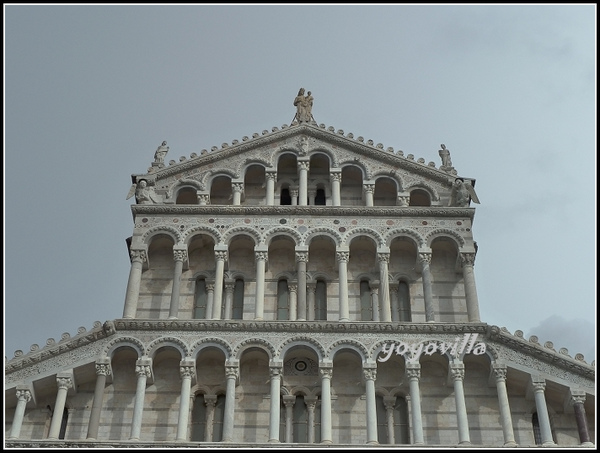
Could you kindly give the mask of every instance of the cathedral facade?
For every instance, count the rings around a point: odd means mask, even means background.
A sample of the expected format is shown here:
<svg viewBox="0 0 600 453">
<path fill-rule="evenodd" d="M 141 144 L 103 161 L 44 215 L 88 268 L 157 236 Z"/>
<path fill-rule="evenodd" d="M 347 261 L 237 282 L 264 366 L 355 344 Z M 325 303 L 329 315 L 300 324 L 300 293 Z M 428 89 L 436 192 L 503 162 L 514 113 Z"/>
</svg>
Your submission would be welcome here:
<svg viewBox="0 0 600 453">
<path fill-rule="evenodd" d="M 92 326 L 27 352 L 18 351 L 5 364 L 5 447 L 261 447 L 282 445 L 363 447 L 367 445 L 390 446 L 595 446 L 595 367 L 578 354 L 573 357 L 567 351 L 481 321 L 474 271 L 477 245 L 471 233 L 476 204 L 475 179 L 459 175 L 444 144 L 439 151 L 441 166 L 313 121 L 311 92 L 300 91 L 294 102 L 298 113 L 291 124 L 168 162 L 169 147 L 163 141 L 146 172 L 132 175 L 133 234 L 127 241 L 131 264 L 122 317 Z"/>
</svg>

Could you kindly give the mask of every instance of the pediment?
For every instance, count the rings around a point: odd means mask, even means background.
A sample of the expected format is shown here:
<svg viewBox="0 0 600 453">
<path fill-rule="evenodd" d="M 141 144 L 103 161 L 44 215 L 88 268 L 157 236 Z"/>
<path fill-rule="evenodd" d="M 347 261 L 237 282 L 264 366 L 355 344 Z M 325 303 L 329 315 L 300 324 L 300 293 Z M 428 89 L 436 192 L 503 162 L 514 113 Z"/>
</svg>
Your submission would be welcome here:
<svg viewBox="0 0 600 453">
<path fill-rule="evenodd" d="M 345 167 L 352 166 L 361 171 L 363 182 L 375 184 L 379 178 L 389 178 L 397 184 L 398 192 L 407 192 L 420 186 L 432 194 L 432 205 L 448 206 L 453 183 L 459 176 L 453 167 L 436 166 L 435 162 L 426 160 L 374 142 L 323 124 L 294 122 L 289 126 L 276 127 L 232 142 L 202 150 L 199 154 L 193 152 L 189 157 L 183 156 L 176 161 L 167 157 L 162 163 L 153 163 L 146 174 L 134 174 L 131 179 L 134 184 L 144 178 L 161 196 L 165 203 L 172 203 L 173 194 L 180 186 L 187 186 L 200 192 L 209 190 L 211 180 L 218 176 L 224 176 L 231 179 L 232 183 L 243 183 L 247 169 L 254 165 L 264 168 L 265 173 L 277 173 L 282 157 L 287 156 L 299 163 L 309 162 L 317 156 L 323 162 L 327 162 L 329 173 L 340 173 Z M 473 187 L 476 181 L 472 178 L 459 177 L 465 180 Z"/>
</svg>

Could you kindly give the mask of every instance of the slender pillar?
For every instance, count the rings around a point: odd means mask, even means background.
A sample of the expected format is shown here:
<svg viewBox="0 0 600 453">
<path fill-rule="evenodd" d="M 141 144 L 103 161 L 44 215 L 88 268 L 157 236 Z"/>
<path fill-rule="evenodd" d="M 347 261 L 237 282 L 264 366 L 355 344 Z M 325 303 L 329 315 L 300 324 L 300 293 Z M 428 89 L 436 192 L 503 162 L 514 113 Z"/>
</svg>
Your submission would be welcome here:
<svg viewBox="0 0 600 453">
<path fill-rule="evenodd" d="M 307 429 L 308 439 L 307 438 L 308 443 L 315 443 L 315 410 L 317 401 L 316 397 L 305 397 L 305 402 L 307 409 L 308 420 L 307 421 L 308 425 Z"/>
<path fill-rule="evenodd" d="M 233 199 L 233 205 L 237 205 L 236 206 L 241 204 L 241 196 L 243 192 L 244 186 L 243 182 L 241 183 L 232 183 Z"/>
<path fill-rule="evenodd" d="M 195 362 L 191 359 L 182 359 L 180 366 L 180 372 L 182 380 L 180 400 L 180 404 L 178 421 L 176 441 L 188 441 L 188 427 L 189 423 L 191 386 L 192 380 L 195 375 Z"/>
<path fill-rule="evenodd" d="M 269 436 L 268 443 L 279 443 L 280 415 L 280 392 L 281 384 L 282 362 L 272 362 L 269 367 L 270 375 L 270 398 L 269 431 Z"/>
<path fill-rule="evenodd" d="M 97 360 L 95 365 L 97 378 L 96 377 L 95 391 L 88 426 L 87 439 L 92 440 L 97 439 L 99 428 L 100 415 L 102 410 L 104 393 L 106 384 L 107 376 L 111 374 L 111 365 L 109 357 L 104 357 L 98 360 Z"/>
<path fill-rule="evenodd" d="M 573 407 L 578 430 L 579 438 L 582 446 L 587 447 L 593 446 L 590 437 L 587 423 L 587 419 L 584 406 L 586 395 L 584 391 L 574 390 L 570 390 L 569 402 Z"/>
<path fill-rule="evenodd" d="M 307 277 L 306 273 L 308 257 L 308 251 L 296 251 L 297 272 L 298 278 L 298 289 L 297 293 L 298 301 L 298 313 L 297 318 L 299 321 L 303 321 L 307 319 Z"/>
<path fill-rule="evenodd" d="M 410 404 L 411 414 L 411 420 L 413 444 L 418 445 L 424 445 L 424 440 L 422 423 L 420 389 L 419 387 L 420 373 L 420 363 L 408 361 L 406 364 L 406 372 L 409 382 Z"/>
<path fill-rule="evenodd" d="M 390 256 L 390 252 L 378 252 L 377 255 L 379 264 L 380 284 L 380 291 L 379 298 L 381 310 L 381 321 L 386 322 L 392 322 L 390 303 L 390 293 L 388 271 L 388 267 Z"/>
<path fill-rule="evenodd" d="M 169 319 L 177 319 L 179 306 L 180 292 L 181 278 L 183 267 L 183 263 L 187 257 L 187 250 L 174 250 L 174 258 L 175 264 L 171 296 L 169 315 Z"/>
<path fill-rule="evenodd" d="M 31 400 L 32 396 L 30 391 L 28 387 L 22 386 L 17 386 L 16 393 L 17 400 L 17 404 L 11 428 L 8 439 L 17 439 L 19 438 L 25 412 L 26 404 Z"/>
<path fill-rule="evenodd" d="M 376 402 L 375 385 L 375 381 L 377 373 L 376 367 L 367 367 L 363 365 L 363 372 L 366 382 L 366 386 L 365 390 L 366 394 L 366 407 L 367 429 L 367 444 L 374 445 L 378 445 L 377 422 Z"/>
<path fill-rule="evenodd" d="M 147 256 L 145 250 L 130 250 L 131 264 L 128 282 L 126 292 L 126 297 L 124 309 L 123 318 L 135 318 L 138 302 L 142 271 L 142 266 L 145 261 Z"/>
<path fill-rule="evenodd" d="M 450 363 L 450 372 L 454 387 L 456 409 L 458 429 L 459 439 L 459 445 L 470 444 L 470 439 L 468 421 L 465 401 L 463 384 L 464 376 L 464 364 L 459 362 Z"/>
<path fill-rule="evenodd" d="M 266 179 L 266 206 L 273 206 L 274 204 L 275 183 L 276 177 L 276 172 L 270 171 L 266 171 L 265 175 Z"/>
<path fill-rule="evenodd" d="M 426 322 L 435 322 L 435 318 L 433 302 L 432 289 L 432 284 L 430 268 L 429 266 L 431 261 L 431 253 L 419 253 L 419 258 L 421 266 L 424 300 L 426 316 Z"/>
<path fill-rule="evenodd" d="M 372 314 L 372 320 L 378 322 L 380 321 L 379 304 L 379 281 L 373 281 L 370 285 L 371 294 Z"/>
<path fill-rule="evenodd" d="M 532 380 L 531 382 L 533 390 L 536 407 L 540 429 L 541 438 L 543 446 L 554 446 L 555 444 L 553 440 L 547 406 L 544 393 L 546 384 L 545 379 L 535 376 L 537 377 L 532 376 Z"/>
<path fill-rule="evenodd" d="M 290 187 L 290 191 L 291 201 L 292 205 L 298 205 L 298 198 L 299 190 L 297 189 L 291 189 Z"/>
<path fill-rule="evenodd" d="M 399 287 L 398 283 L 390 284 L 390 292 L 391 312 L 391 316 L 392 322 L 400 322 L 399 311 L 399 306 L 398 293 Z"/>
<path fill-rule="evenodd" d="M 296 399 L 296 395 L 283 395 L 283 403 L 285 407 L 285 429 L 286 427 L 285 436 L 285 443 L 293 443 L 293 407 L 295 403 Z"/>
<path fill-rule="evenodd" d="M 223 290 L 224 268 L 227 255 L 226 246 L 221 246 L 218 250 L 215 246 L 215 257 L 216 261 L 215 280 L 214 301 L 212 319 L 221 319 L 223 296 Z"/>
<path fill-rule="evenodd" d="M 255 320 L 264 320 L 264 302 L 265 280 L 265 271 L 268 255 L 268 251 L 255 248 L 256 272 L 256 284 L 255 307 Z"/>
<path fill-rule="evenodd" d="M 348 287 L 347 274 L 347 266 L 349 259 L 349 251 L 336 251 L 336 256 L 338 263 L 339 294 L 339 311 L 340 309 L 339 321 L 349 321 Z"/>
<path fill-rule="evenodd" d="M 298 161 L 299 179 L 299 205 L 304 206 L 308 205 L 307 198 L 308 173 L 309 167 L 309 161 Z"/>
<path fill-rule="evenodd" d="M 308 316 L 307 318 L 310 322 L 315 320 L 315 302 L 316 286 L 316 282 L 312 282 L 307 284 L 307 300 Z"/>
<path fill-rule="evenodd" d="M 239 364 L 235 361 L 228 361 L 225 366 L 226 370 L 226 396 L 223 427 L 223 442 L 233 442 L 234 424 L 235 395 L 236 381 L 239 375 Z"/>
<path fill-rule="evenodd" d="M 340 188 L 341 176 L 341 170 L 335 171 L 331 170 L 330 177 L 331 181 L 332 197 L 332 206 L 341 206 L 341 192 Z"/>
<path fill-rule="evenodd" d="M 206 315 L 206 319 L 208 320 L 212 319 L 213 308 L 214 302 L 214 282 L 210 282 L 210 284 L 207 280 L 206 284 L 207 298 Z"/>
<path fill-rule="evenodd" d="M 464 288 L 469 322 L 480 322 L 479 306 L 475 282 L 474 271 L 473 267 L 475 259 L 475 253 L 461 253 L 460 256 L 463 272 Z"/>
<path fill-rule="evenodd" d="M 232 309 L 234 289 L 235 281 L 232 279 L 225 279 L 225 298 L 224 319 L 229 321 L 232 317 Z"/>
<path fill-rule="evenodd" d="M 374 184 L 366 183 L 364 184 L 363 185 L 363 189 L 365 193 L 365 197 L 366 207 L 370 207 L 374 206 L 374 199 L 373 201 L 374 189 L 375 188 Z"/>
<path fill-rule="evenodd" d="M 131 430 L 130 440 L 139 440 L 140 436 L 144 406 L 144 403 L 147 379 L 151 376 L 151 359 L 147 358 L 136 360 L 136 365 L 135 372 L 137 376 L 137 384 Z"/>
<path fill-rule="evenodd" d="M 506 377 L 507 369 L 505 365 L 494 363 L 493 362 L 492 367 L 495 378 L 499 404 L 500 418 L 503 431 L 504 441 L 504 446 L 509 447 L 517 446 L 515 440 L 510 408 L 506 384 Z"/>
<path fill-rule="evenodd" d="M 321 443 L 328 444 L 333 444 L 332 438 L 331 399 L 331 382 L 333 367 L 332 369 L 332 364 L 321 364 L 319 366 L 319 372 L 321 379 Z"/>
<path fill-rule="evenodd" d="M 386 411 L 386 423 L 388 438 L 388 444 L 395 444 L 394 417 L 394 409 L 396 401 L 396 397 L 385 396 L 383 400 Z"/>
<path fill-rule="evenodd" d="M 57 393 L 56 400 L 52 416 L 48 437 L 49 440 L 58 439 L 60 431 L 66 400 L 68 389 L 74 386 L 72 378 L 58 374 L 57 377 L 58 392 Z"/>
<path fill-rule="evenodd" d="M 289 296 L 289 320 L 294 322 L 297 318 L 297 284 L 290 283 L 288 286 Z"/>
<path fill-rule="evenodd" d="M 214 416 L 215 408 L 217 400 L 217 395 L 204 395 L 204 401 L 206 408 L 205 440 L 205 442 L 213 442 L 214 422 Z"/>
</svg>

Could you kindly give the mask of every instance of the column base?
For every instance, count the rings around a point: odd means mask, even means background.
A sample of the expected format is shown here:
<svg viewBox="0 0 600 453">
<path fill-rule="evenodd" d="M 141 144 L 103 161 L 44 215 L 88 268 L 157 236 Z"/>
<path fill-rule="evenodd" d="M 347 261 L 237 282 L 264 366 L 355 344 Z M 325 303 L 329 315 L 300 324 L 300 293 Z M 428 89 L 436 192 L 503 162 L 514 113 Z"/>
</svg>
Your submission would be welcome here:
<svg viewBox="0 0 600 453">
<path fill-rule="evenodd" d="M 542 447 L 556 447 L 556 444 L 552 441 L 547 441 L 542 444 Z"/>
<path fill-rule="evenodd" d="M 166 319 L 170 320 L 174 320 L 178 319 L 177 316 L 170 316 Z"/>
<path fill-rule="evenodd" d="M 257 321 L 262 321 L 265 319 L 261 317 L 255 317 L 254 320 Z"/>
<path fill-rule="evenodd" d="M 367 443 L 365 444 L 370 445 L 379 445 L 379 442 L 377 441 L 367 441 Z"/>
<path fill-rule="evenodd" d="M 459 442 L 459 445 L 471 445 L 471 442 L 469 441 L 463 441 Z"/>
<path fill-rule="evenodd" d="M 338 320 L 340 321 L 338 322 L 349 322 L 349 318 L 342 318 Z"/>
<path fill-rule="evenodd" d="M 412 445 L 418 446 L 425 445 L 425 443 L 423 442 L 414 442 Z"/>
<path fill-rule="evenodd" d="M 321 441 L 321 444 L 333 444 L 333 441 L 331 440 L 325 440 Z"/>
<path fill-rule="evenodd" d="M 511 448 L 512 447 L 518 447 L 518 444 L 514 441 L 509 441 L 504 443 L 503 447 Z"/>
<path fill-rule="evenodd" d="M 587 447 L 587 448 L 591 447 L 595 447 L 595 445 L 591 442 L 584 442 L 580 445 L 583 447 Z"/>
<path fill-rule="evenodd" d="M 269 438 L 268 443 L 280 443 L 280 440 L 278 439 L 270 439 Z"/>
</svg>

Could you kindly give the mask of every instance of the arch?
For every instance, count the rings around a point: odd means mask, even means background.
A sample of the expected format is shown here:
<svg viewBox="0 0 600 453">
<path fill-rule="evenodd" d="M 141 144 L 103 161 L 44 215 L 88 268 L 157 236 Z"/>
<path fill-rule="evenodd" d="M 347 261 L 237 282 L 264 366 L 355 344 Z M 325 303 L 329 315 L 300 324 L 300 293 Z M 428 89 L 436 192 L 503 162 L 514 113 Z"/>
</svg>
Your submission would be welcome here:
<svg viewBox="0 0 600 453">
<path fill-rule="evenodd" d="M 197 226 L 188 230 L 185 235 L 182 242 L 188 247 L 190 243 L 193 240 L 194 236 L 202 234 L 206 235 L 212 238 L 215 244 L 221 244 L 223 240 L 221 233 L 217 229 L 207 226 Z"/>
<path fill-rule="evenodd" d="M 286 353 L 295 347 L 300 346 L 304 346 L 311 350 L 315 352 L 319 361 L 323 360 L 325 356 L 325 351 L 322 345 L 318 341 L 313 338 L 305 336 L 295 336 L 297 337 L 292 337 L 283 342 L 279 348 L 278 357 L 284 360 Z"/>
<path fill-rule="evenodd" d="M 248 236 L 255 241 L 255 246 L 261 244 L 263 241 L 263 239 L 259 233 L 254 229 L 249 227 L 241 226 L 238 227 L 235 227 L 229 230 L 223 235 L 221 242 L 228 245 L 236 236 L 243 235 Z"/>
<path fill-rule="evenodd" d="M 373 240 L 375 247 L 381 247 L 385 245 L 383 238 L 378 232 L 373 229 L 369 228 L 357 228 L 350 231 L 345 235 L 343 243 L 349 246 L 353 240 L 359 236 L 365 236 Z"/>
<path fill-rule="evenodd" d="M 343 339 L 335 342 L 328 348 L 327 352 L 326 357 L 333 361 L 336 354 L 341 351 L 345 349 L 351 350 L 355 352 L 359 355 L 361 362 L 365 362 L 368 356 L 368 352 L 365 346 L 361 343 L 356 340 L 348 339 Z"/>
<path fill-rule="evenodd" d="M 160 348 L 167 347 L 172 347 L 176 349 L 180 352 L 182 359 L 189 356 L 188 346 L 184 342 L 178 338 L 174 337 L 162 337 L 152 341 L 146 348 L 146 355 L 151 358 L 155 358 L 154 357 Z"/>
<path fill-rule="evenodd" d="M 362 173 L 363 181 L 370 179 L 367 167 L 360 161 L 354 159 L 358 159 L 354 157 L 348 157 L 347 160 L 340 161 L 337 167 L 342 170 L 346 167 L 355 167 L 359 169 Z"/>
<path fill-rule="evenodd" d="M 299 385 L 300 386 L 295 386 L 290 389 L 289 390 L 289 394 L 294 395 L 301 395 L 307 397 L 316 397 L 316 394 L 305 386 Z"/>
<path fill-rule="evenodd" d="M 196 360 L 202 350 L 208 348 L 213 347 L 222 351 L 225 357 L 225 360 L 229 360 L 232 355 L 232 349 L 230 345 L 225 340 L 215 337 L 209 337 L 196 341 L 190 348 L 190 355 Z"/>
<path fill-rule="evenodd" d="M 211 186 L 214 180 L 219 177 L 223 176 L 231 178 L 232 180 L 239 179 L 239 175 L 235 172 L 237 171 L 227 168 L 219 168 L 215 169 L 212 169 L 209 176 L 207 180 L 209 186 Z"/>
<path fill-rule="evenodd" d="M 124 336 L 115 338 L 108 343 L 105 347 L 103 351 L 103 355 L 110 358 L 112 360 L 113 355 L 116 350 L 122 347 L 128 347 L 136 351 L 138 355 L 138 359 L 142 357 L 144 353 L 145 348 L 142 342 L 136 338 Z"/>
<path fill-rule="evenodd" d="M 316 155 L 319 154 L 323 154 L 328 158 L 329 162 L 329 167 L 332 168 L 337 168 L 336 155 L 330 150 L 320 147 L 318 147 L 308 152 L 308 157 L 311 158 Z"/>
<path fill-rule="evenodd" d="M 425 238 L 427 246 L 431 247 L 432 242 L 436 239 L 440 237 L 451 238 L 455 244 L 458 252 L 460 252 L 459 248 L 462 248 L 465 244 L 465 240 L 457 233 L 449 229 L 440 228 L 429 232 Z"/>
<path fill-rule="evenodd" d="M 304 245 L 303 244 L 302 236 L 295 230 L 289 227 L 285 227 L 276 227 L 265 232 L 264 234 L 265 238 L 265 242 L 267 246 L 270 245 L 271 242 L 276 236 L 281 235 L 291 238 L 294 242 L 296 246 Z"/>
<path fill-rule="evenodd" d="M 318 227 L 310 230 L 305 237 L 304 244 L 306 245 L 310 245 L 310 243 L 315 237 L 320 236 L 324 236 L 328 237 L 332 239 L 336 247 L 341 246 L 343 242 L 340 234 L 334 230 L 330 228 L 326 227 Z"/>
<path fill-rule="evenodd" d="M 234 348 L 232 356 L 236 359 L 240 359 L 244 351 L 251 348 L 257 348 L 262 350 L 268 354 L 269 360 L 273 360 L 274 357 L 276 357 L 276 351 L 274 347 L 271 343 L 266 340 L 259 338 L 249 338 L 242 341 Z"/>
<path fill-rule="evenodd" d="M 379 178 L 388 178 L 396 182 L 396 187 L 398 192 L 403 192 L 402 186 L 403 188 L 402 180 L 399 174 L 382 169 L 376 169 L 372 174 L 370 178 L 376 182 Z"/>
<path fill-rule="evenodd" d="M 424 238 L 416 231 L 406 228 L 394 228 L 385 233 L 383 237 L 384 243 L 387 247 L 391 247 L 392 241 L 397 238 L 406 238 L 412 241 L 417 249 L 417 250 L 423 247 L 426 242 Z"/>
<path fill-rule="evenodd" d="M 408 186 L 403 190 L 406 192 L 412 192 L 413 190 L 420 189 L 426 191 L 430 196 L 431 201 L 439 201 L 439 195 L 436 189 L 435 189 L 429 184 L 423 181 L 419 181 Z"/>
<path fill-rule="evenodd" d="M 238 175 L 239 173 L 243 179 L 248 169 L 248 168 L 255 165 L 263 167 L 265 171 L 273 167 L 272 162 L 268 161 L 260 156 L 255 157 L 246 159 L 238 168 Z"/>
<path fill-rule="evenodd" d="M 176 198 L 176 195 L 179 190 L 186 187 L 190 187 L 194 188 L 199 191 L 205 191 L 205 185 L 201 182 L 194 179 L 182 179 L 174 182 L 167 190 L 166 197 L 168 199 Z"/>
<path fill-rule="evenodd" d="M 155 236 L 161 235 L 166 235 L 170 237 L 173 241 L 175 245 L 182 243 L 182 237 L 180 233 L 176 228 L 168 226 L 157 226 L 151 228 L 143 234 L 141 239 L 143 243 L 147 246 L 151 244 L 152 240 Z"/>
</svg>

